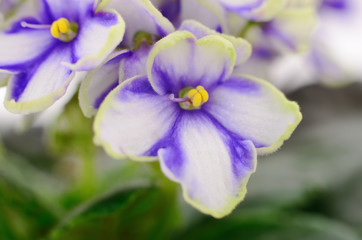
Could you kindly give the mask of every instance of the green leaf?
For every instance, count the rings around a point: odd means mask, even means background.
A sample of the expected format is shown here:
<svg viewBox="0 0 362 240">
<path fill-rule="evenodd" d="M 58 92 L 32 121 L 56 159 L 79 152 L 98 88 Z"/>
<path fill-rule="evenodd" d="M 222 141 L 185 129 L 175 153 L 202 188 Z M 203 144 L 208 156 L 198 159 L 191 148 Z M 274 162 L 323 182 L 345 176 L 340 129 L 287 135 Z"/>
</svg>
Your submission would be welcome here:
<svg viewBox="0 0 362 240">
<path fill-rule="evenodd" d="M 77 93 L 70 102 L 66 106 L 62 113 L 51 127 L 49 137 L 50 135 L 50 145 L 53 152 L 59 155 L 64 155 L 69 153 L 83 156 L 93 156 L 95 153 L 95 147 L 93 141 L 93 133 L 92 128 L 93 120 L 85 117 L 84 116 L 81 111 L 77 99 Z"/>
<path fill-rule="evenodd" d="M 49 230 L 56 223 L 57 218 L 51 210 L 45 205 L 40 196 L 39 196 L 19 182 L 15 179 L 1 171 L 0 172 L 0 239 L 19 239 L 23 240 L 30 239 L 38 239 L 47 235 Z"/>
<path fill-rule="evenodd" d="M 328 198 L 328 206 L 329 214 L 349 224 L 358 228 L 362 235 L 362 190 L 361 186 L 362 180 L 362 168 L 356 170 L 354 174 L 353 174 L 345 181 L 336 186 L 334 190 L 329 193 Z"/>
<path fill-rule="evenodd" d="M 220 240 L 236 240 L 240 239 L 255 240 L 332 240 L 360 240 L 359 236 L 345 225 L 319 216 L 296 213 L 276 212 L 271 212 L 249 211 L 240 216 L 233 216 L 220 220 L 205 218 L 197 224 L 195 224 L 189 229 L 173 237 L 174 240 Z"/>
<path fill-rule="evenodd" d="M 88 198 L 94 195 L 97 187 L 97 174 L 95 166 L 95 158 L 97 154 L 97 149 L 93 142 L 92 119 L 85 118 L 80 109 L 77 97 L 77 93 L 70 102 L 65 106 L 64 110 L 54 123 L 50 128 L 48 136 L 49 138 L 49 144 L 51 152 L 59 157 L 64 159 L 70 156 L 75 159 L 75 162 L 79 162 L 77 169 L 79 173 L 75 175 L 74 183 L 71 187 L 66 195 L 62 204 L 68 208 L 73 207 Z"/>
<path fill-rule="evenodd" d="M 142 185 L 121 189 L 119 189 L 95 199 L 81 206 L 72 213 L 64 222 L 64 223 L 54 230 L 51 239 L 65 239 L 69 240 L 84 239 L 90 240 L 95 239 L 158 239 L 167 235 L 174 225 L 176 220 L 174 203 L 166 193 L 158 188 Z"/>
</svg>

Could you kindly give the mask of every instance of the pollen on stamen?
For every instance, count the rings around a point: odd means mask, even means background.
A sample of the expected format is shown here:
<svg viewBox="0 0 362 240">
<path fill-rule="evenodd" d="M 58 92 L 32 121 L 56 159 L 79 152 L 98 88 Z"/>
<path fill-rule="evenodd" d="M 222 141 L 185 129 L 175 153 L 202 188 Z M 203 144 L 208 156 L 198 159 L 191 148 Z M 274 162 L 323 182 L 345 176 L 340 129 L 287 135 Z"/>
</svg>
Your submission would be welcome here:
<svg viewBox="0 0 362 240">
<path fill-rule="evenodd" d="M 69 42 L 75 38 L 77 34 L 77 31 L 78 25 L 74 23 L 70 23 L 66 18 L 60 18 L 52 23 L 50 30 L 52 36 L 64 42 Z"/>
<path fill-rule="evenodd" d="M 195 88 L 186 88 L 180 91 L 180 98 L 175 98 L 174 94 L 171 94 L 169 97 L 171 101 L 179 103 L 182 109 L 189 110 L 199 109 L 202 105 L 208 101 L 209 97 L 209 95 L 207 91 L 202 86 L 198 86 Z"/>
</svg>

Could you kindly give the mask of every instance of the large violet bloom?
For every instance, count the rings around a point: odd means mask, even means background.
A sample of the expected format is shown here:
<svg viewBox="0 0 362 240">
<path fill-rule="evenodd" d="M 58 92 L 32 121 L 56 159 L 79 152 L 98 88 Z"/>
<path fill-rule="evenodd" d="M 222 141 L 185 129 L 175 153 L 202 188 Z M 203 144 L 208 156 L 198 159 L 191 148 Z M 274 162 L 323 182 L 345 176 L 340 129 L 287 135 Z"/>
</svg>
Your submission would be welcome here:
<svg viewBox="0 0 362 240">
<path fill-rule="evenodd" d="M 245 197 L 247 180 L 255 170 L 257 153 L 262 154 L 271 153 L 281 146 L 284 140 L 288 139 L 302 118 L 298 105 L 287 100 L 284 95 L 267 82 L 249 76 L 232 75 L 236 56 L 233 44 L 224 38 L 216 35 L 211 35 L 198 39 L 188 31 L 177 31 L 162 39 L 151 50 L 147 62 L 147 75 L 134 77 L 125 81 L 110 93 L 100 107 L 94 123 L 95 141 L 104 147 L 108 153 L 117 158 L 129 158 L 141 161 L 150 161 L 159 159 L 162 170 L 167 177 L 181 184 L 186 201 L 203 212 L 216 217 L 222 217 L 229 213 Z"/>
<path fill-rule="evenodd" d="M 41 0 L 42 7 L 38 18 L 24 18 L 13 25 L 10 30 L 0 34 L 0 69 L 16 73 L 9 81 L 5 105 L 8 110 L 17 113 L 28 113 L 40 111 L 50 106 L 59 98 L 64 95 L 69 84 L 75 74 L 72 70 L 82 71 L 89 70 L 99 65 L 122 40 L 125 26 L 123 20 L 116 11 L 96 11 L 97 3 L 93 0 L 82 0 L 78 1 L 64 0 Z"/>
</svg>

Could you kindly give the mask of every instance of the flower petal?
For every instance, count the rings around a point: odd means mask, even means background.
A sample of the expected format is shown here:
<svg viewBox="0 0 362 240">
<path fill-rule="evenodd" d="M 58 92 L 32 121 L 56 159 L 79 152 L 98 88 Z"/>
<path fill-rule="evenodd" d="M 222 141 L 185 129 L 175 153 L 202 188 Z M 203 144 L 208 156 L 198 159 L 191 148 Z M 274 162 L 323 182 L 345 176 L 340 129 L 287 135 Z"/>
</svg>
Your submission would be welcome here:
<svg viewBox="0 0 362 240">
<path fill-rule="evenodd" d="M 212 121 L 207 115 L 201 112 L 189 111 L 185 111 L 180 119 L 172 137 L 173 144 L 165 148 L 159 150 L 158 154 L 160 159 L 162 171 L 171 179 L 182 184 L 183 191 L 185 200 L 204 213 L 220 218 L 230 213 L 244 197 L 246 193 L 246 185 L 251 174 L 255 171 L 256 165 L 256 151 L 253 145 L 250 141 L 241 141 L 233 138 L 217 123 Z"/>
<path fill-rule="evenodd" d="M 150 0 L 153 5 L 162 13 L 162 15 L 172 22 L 174 25 L 178 23 L 180 15 L 181 5 L 181 1 L 179 0 Z"/>
<path fill-rule="evenodd" d="M 107 57 L 116 47 L 122 41 L 125 27 L 123 20 L 114 10 L 110 12 L 98 12 L 84 21 L 79 31 L 74 43 L 75 53 L 75 57 L 79 60 L 74 64 L 65 63 L 65 65 L 73 70 L 81 71 L 90 70 L 103 62 Z"/>
<path fill-rule="evenodd" d="M 201 85 L 208 89 L 213 87 L 217 84 L 227 79 L 232 72 L 234 66 L 236 55 L 233 45 L 228 41 L 221 37 L 214 35 L 204 37 L 198 40 L 190 33 L 186 31 L 178 31 L 171 34 L 157 42 L 151 51 L 147 63 L 147 74 L 155 91 L 160 94 L 173 93 L 177 95 L 182 88 L 193 86 Z"/>
<path fill-rule="evenodd" d="M 102 104 L 96 116 L 94 126 L 96 143 L 102 145 L 110 155 L 116 158 L 121 158 L 127 156 L 137 160 L 156 160 L 156 151 L 160 147 L 157 147 L 160 142 L 172 129 L 179 112 L 179 105 L 170 101 L 167 96 L 160 96 L 155 93 L 150 85 L 146 76 L 139 76 L 124 82 L 110 93 Z"/>
<path fill-rule="evenodd" d="M 304 52 L 308 49 L 310 42 L 310 37 L 318 22 L 316 12 L 316 8 L 313 1 L 309 3 L 301 6 L 289 7 L 280 13 L 273 21 L 274 34 L 277 39 L 282 42 L 288 47 L 295 51 Z"/>
<path fill-rule="evenodd" d="M 289 0 L 264 0 L 263 3 L 259 7 L 251 9 L 249 9 L 249 11 L 242 10 L 244 9 L 238 10 L 236 8 L 236 12 L 237 12 L 243 16 L 243 17 L 253 21 L 269 21 L 271 20 L 281 12 L 286 7 L 289 2 Z"/>
<path fill-rule="evenodd" d="M 209 92 L 209 101 L 202 107 L 208 112 L 227 129 L 243 139 L 251 140 L 257 149 L 259 154 L 264 154 L 273 152 L 282 145 L 283 141 L 289 138 L 291 134 L 302 119 L 301 113 L 299 111 L 299 106 L 294 102 L 288 101 L 282 93 L 269 83 L 250 76 L 237 75 L 239 76 L 234 76 L 211 92 Z"/>
<path fill-rule="evenodd" d="M 70 70 L 60 64 L 63 61 L 71 61 L 71 49 L 66 46 L 59 46 L 52 50 L 51 54 L 48 55 L 45 60 L 32 68 L 28 69 L 28 71 L 15 74 L 9 81 L 5 105 L 8 110 L 15 113 L 22 113 L 26 114 L 40 111 L 50 106 L 58 99 L 65 94 L 68 85 L 73 77 Z"/>
<path fill-rule="evenodd" d="M 134 51 L 133 53 L 121 60 L 120 65 L 120 82 L 122 82 L 127 79 L 139 75 L 146 75 L 146 65 L 147 59 L 151 49 L 151 46 L 147 44 L 142 44 L 139 48 Z"/>
<path fill-rule="evenodd" d="M 79 91 L 79 103 L 84 115 L 87 117 L 92 117 L 96 113 L 98 108 L 110 91 L 119 85 L 119 75 L 120 61 L 131 54 L 131 50 L 122 50 L 117 57 L 114 58 L 102 65 L 90 71 L 82 82 Z"/>
<path fill-rule="evenodd" d="M 220 4 L 218 0 L 181 0 L 181 20 L 185 20 L 192 19 L 200 22 L 210 28 L 217 31 L 225 33 L 229 33 L 230 29 L 229 28 L 227 12 L 225 10 Z"/>
<path fill-rule="evenodd" d="M 133 40 L 134 35 L 139 31 L 143 31 L 148 32 L 157 36 L 163 37 L 174 31 L 174 28 L 171 22 L 162 15 L 152 4 L 149 0 L 110 0 L 101 2 L 100 9 L 105 5 L 110 8 L 117 10 L 124 19 L 127 25 L 125 37 L 124 42 L 126 46 L 132 46 Z"/>
<path fill-rule="evenodd" d="M 235 37 L 230 35 L 224 34 L 222 34 L 213 30 L 194 20 L 185 20 L 181 25 L 179 29 L 179 30 L 184 31 L 188 31 L 192 33 L 195 37 L 199 39 L 208 35 L 216 35 L 220 36 L 224 38 L 232 43 L 235 49 L 236 54 L 235 67 L 236 67 L 244 63 L 251 56 L 252 48 L 250 43 L 244 39 L 239 37 Z"/>
<path fill-rule="evenodd" d="M 231 11 L 246 11 L 254 9 L 262 5 L 266 0 L 219 0 L 221 4 L 222 4 L 228 9 Z"/>
<path fill-rule="evenodd" d="M 79 95 L 80 105 L 83 112 L 86 117 L 90 117 L 94 115 L 101 104 L 110 91 L 116 87 L 125 80 L 140 75 L 146 75 L 146 61 L 151 48 L 148 44 L 143 44 L 133 52 L 129 50 L 123 50 L 119 53 L 120 55 L 88 73 L 86 78 L 81 85 Z"/>
<path fill-rule="evenodd" d="M 48 29 L 41 30 L 35 29 L 24 28 L 19 25 L 21 21 L 25 21 L 29 23 L 39 23 L 35 20 L 30 18 L 26 18 L 18 22 L 14 24 L 12 28 L 7 32 L 0 33 L 0 69 L 16 72 L 23 70 L 28 67 L 35 64 L 52 50 L 56 43 L 54 38 L 52 38 L 50 34 Z"/>
<path fill-rule="evenodd" d="M 0 72 L 0 87 L 2 87 L 6 86 L 10 77 L 10 75 L 6 73 Z"/>
<path fill-rule="evenodd" d="M 42 0 L 42 8 L 43 12 L 47 15 L 49 19 L 53 20 L 53 21 L 63 17 L 75 21 L 80 21 L 86 15 L 94 11 L 96 6 L 95 7 L 96 0 L 81 0 L 77 1 L 71 0 Z"/>
</svg>

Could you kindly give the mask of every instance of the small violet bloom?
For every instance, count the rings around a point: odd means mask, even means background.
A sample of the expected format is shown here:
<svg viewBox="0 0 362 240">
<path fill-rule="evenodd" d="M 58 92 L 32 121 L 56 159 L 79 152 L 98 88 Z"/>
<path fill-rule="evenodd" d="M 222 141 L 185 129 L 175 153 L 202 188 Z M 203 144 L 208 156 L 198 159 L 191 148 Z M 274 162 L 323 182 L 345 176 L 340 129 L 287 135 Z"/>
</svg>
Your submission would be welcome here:
<svg viewBox="0 0 362 240">
<path fill-rule="evenodd" d="M 301 120 L 301 115 L 297 104 L 286 99 L 284 95 L 267 82 L 248 76 L 233 74 L 236 56 L 233 44 L 221 36 L 209 35 L 199 39 L 187 31 L 176 31 L 156 43 L 150 52 L 147 61 L 147 75 L 139 75 L 123 82 L 108 95 L 100 107 L 96 116 L 94 126 L 96 143 L 102 145 L 109 154 L 117 158 L 129 158 L 141 161 L 150 161 L 159 160 L 164 174 L 170 179 L 181 184 L 185 200 L 203 212 L 218 218 L 228 215 L 244 197 L 246 192 L 246 185 L 251 174 L 255 171 L 257 154 L 267 154 L 275 151 L 289 137 Z"/>
<path fill-rule="evenodd" d="M 361 46 L 362 36 L 362 1 L 356 0 L 322 0 L 318 13 L 320 19 L 319 24 L 312 37 L 311 43 L 313 48 L 311 59 L 307 59 L 314 68 L 315 79 L 319 79 L 323 83 L 332 86 L 343 86 L 353 81 L 361 81 L 362 77 L 362 70 L 361 66 L 362 56 L 362 50 Z"/>
<path fill-rule="evenodd" d="M 272 20 L 250 28 L 245 34 L 245 38 L 253 43 L 253 52 L 251 57 L 248 62 L 235 70 L 235 72 L 245 73 L 267 79 L 282 91 L 291 91 L 310 82 L 305 78 L 309 78 L 306 66 L 295 59 L 291 59 L 289 56 L 294 55 L 303 56 L 308 52 L 311 46 L 311 37 L 317 26 L 317 7 L 316 2 L 299 0 L 290 0 L 288 7 L 281 12 Z M 298 67 L 298 72 L 292 73 L 289 68 Z M 300 78 L 304 83 L 295 80 Z M 288 59 L 286 62 L 281 59 Z M 283 64 L 279 64 L 282 60 Z"/>
<path fill-rule="evenodd" d="M 15 73 L 13 77 L 9 80 L 5 105 L 8 110 L 15 113 L 30 113 L 40 111 L 48 107 L 65 94 L 67 88 L 75 74 L 72 70 L 81 71 L 89 70 L 100 64 L 114 49 L 122 40 L 125 28 L 123 20 L 118 13 L 112 10 L 108 11 L 96 11 L 98 4 L 93 0 L 81 0 L 77 1 L 65 0 L 44 0 L 40 2 L 41 10 L 37 18 L 30 17 L 24 18 L 17 22 L 7 31 L 0 34 L 0 69 Z"/>
<path fill-rule="evenodd" d="M 238 21 L 246 22 L 248 20 L 259 22 L 260 21 L 268 21 L 272 19 L 281 11 L 285 8 L 289 0 L 181 0 L 152 0 L 155 5 L 158 6 L 163 15 L 167 17 L 178 27 L 182 21 L 190 19 L 196 20 L 212 29 L 225 33 L 233 33 L 233 27 L 231 21 L 231 15 L 239 16 Z"/>
<path fill-rule="evenodd" d="M 313 31 L 309 33 L 307 51 L 303 52 L 293 52 L 279 51 L 275 48 L 275 44 L 269 44 L 270 40 L 267 43 L 261 44 L 267 38 L 262 36 L 260 41 L 253 41 L 253 55 L 250 61 L 239 70 L 250 74 L 259 74 L 258 76 L 266 77 L 270 81 L 276 86 L 286 92 L 290 92 L 310 84 L 321 84 L 332 87 L 340 87 L 362 79 L 362 70 L 361 66 L 362 58 L 362 51 L 361 47 L 362 37 L 362 32 L 358 30 L 362 28 L 362 1 L 356 0 L 324 0 L 322 1 L 314 2 L 315 8 L 314 12 L 318 19 L 318 24 Z M 306 26 L 311 19 L 301 17 L 299 26 Z M 298 32 L 300 36 L 304 31 L 296 26 L 294 32 Z M 263 69 L 264 73 L 259 69 Z M 313 3 L 306 3 L 310 5 Z"/>
</svg>

